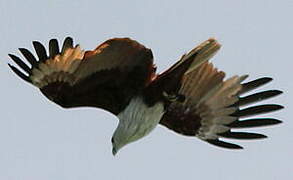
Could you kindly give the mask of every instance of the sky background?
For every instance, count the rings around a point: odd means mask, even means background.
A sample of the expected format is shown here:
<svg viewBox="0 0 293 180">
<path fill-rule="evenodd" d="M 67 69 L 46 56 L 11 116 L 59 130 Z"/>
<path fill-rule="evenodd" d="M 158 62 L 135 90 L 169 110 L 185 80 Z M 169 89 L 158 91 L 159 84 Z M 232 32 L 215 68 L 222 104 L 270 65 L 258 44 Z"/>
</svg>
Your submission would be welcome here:
<svg viewBox="0 0 293 180">
<path fill-rule="evenodd" d="M 293 58 L 292 54 L 293 28 L 293 0 L 248 0 L 244 1 L 230 0 L 197 0 L 183 1 L 155 0 L 133 1 L 129 0 L 117 1 L 112 0 L 102 1 L 72 0 L 68 1 L 54 0 L 43 1 L 31 0 L 22 1 L 14 0 L 0 0 L 0 76 L 2 83 L 0 91 L 0 180 L 53 180 L 120 179 L 124 180 L 137 179 L 143 180 L 158 179 L 176 180 L 181 179 L 207 179 L 234 180 L 261 179 L 268 180 L 293 178 L 293 126 L 292 115 L 293 85 L 292 80 Z M 226 72 L 227 76 L 249 74 L 250 80 L 264 76 L 274 77 L 273 82 L 260 89 L 282 89 L 284 94 L 272 100 L 267 100 L 266 103 L 279 103 L 287 107 L 283 110 L 269 115 L 282 120 L 283 124 L 273 127 L 253 129 L 253 132 L 264 133 L 269 136 L 269 139 L 254 141 L 233 141 L 245 146 L 244 150 L 234 151 L 217 148 L 195 138 L 180 136 L 159 125 L 150 135 L 122 149 L 116 157 L 112 156 L 110 139 L 118 123 L 117 119 L 109 113 L 99 109 L 85 108 L 66 110 L 50 102 L 34 87 L 23 81 L 10 71 L 6 63 L 13 62 L 8 58 L 7 53 L 17 53 L 19 47 L 32 48 L 31 41 L 38 40 L 48 45 L 48 40 L 52 38 L 62 40 L 67 36 L 71 36 L 85 49 L 92 49 L 110 37 L 132 37 L 153 50 L 155 60 L 159 71 L 163 71 L 177 61 L 183 54 L 210 37 L 216 37 L 223 46 L 221 50 L 212 60 L 217 67 Z"/>
</svg>

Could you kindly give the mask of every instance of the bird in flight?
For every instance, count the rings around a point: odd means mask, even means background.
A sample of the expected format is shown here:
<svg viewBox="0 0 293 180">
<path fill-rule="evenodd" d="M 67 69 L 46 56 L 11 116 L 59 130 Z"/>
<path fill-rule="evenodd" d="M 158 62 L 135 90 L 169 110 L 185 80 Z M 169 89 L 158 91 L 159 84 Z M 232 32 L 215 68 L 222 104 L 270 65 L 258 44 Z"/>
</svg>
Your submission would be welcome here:
<svg viewBox="0 0 293 180">
<path fill-rule="evenodd" d="M 83 51 L 79 45 L 74 45 L 72 37 L 66 37 L 60 50 L 57 39 L 50 39 L 48 54 L 46 49 L 39 41 L 32 41 L 37 57 L 25 48 L 18 48 L 24 58 L 28 61 L 29 65 L 13 54 L 9 54 L 10 58 L 21 68 L 21 70 L 8 63 L 9 67 L 22 79 L 37 87 L 48 99 L 64 108 L 85 107 L 92 107 L 101 108 L 110 112 L 118 117 L 119 123 L 112 137 L 112 152 L 114 156 L 122 147 L 147 135 L 159 124 L 181 135 L 196 137 L 211 144 L 228 149 L 242 149 L 241 146 L 227 141 L 227 139 L 260 139 L 267 136 L 256 133 L 236 131 L 234 129 L 257 127 L 281 123 L 281 121 L 273 118 L 250 118 L 254 115 L 271 112 L 282 109 L 284 107 L 276 104 L 250 105 L 281 94 L 280 90 L 269 90 L 247 94 L 251 91 L 270 82 L 272 78 L 264 77 L 248 82 L 244 82 L 248 75 L 234 76 L 225 80 L 225 73 L 216 68 L 209 61 L 222 46 L 215 39 L 211 38 L 196 47 L 188 53 L 183 55 L 175 64 L 162 73 L 156 73 L 156 66 L 154 65 L 152 51 L 136 41 L 128 38 L 115 38 L 107 40 L 92 51 Z"/>
</svg>

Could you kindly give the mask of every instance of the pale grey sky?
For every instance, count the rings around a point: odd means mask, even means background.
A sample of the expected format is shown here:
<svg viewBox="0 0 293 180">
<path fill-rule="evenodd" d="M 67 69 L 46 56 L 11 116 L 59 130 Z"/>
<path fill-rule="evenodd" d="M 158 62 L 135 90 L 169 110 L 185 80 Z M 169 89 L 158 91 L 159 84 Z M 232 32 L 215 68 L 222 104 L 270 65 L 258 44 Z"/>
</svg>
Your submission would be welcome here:
<svg viewBox="0 0 293 180">
<path fill-rule="evenodd" d="M 104 1 L 94 0 L 90 1 L 72 0 L 68 1 L 56 0 L 41 1 L 33 0 L 20 1 L 16 0 L 0 0 L 0 50 L 0 75 L 2 83 L 0 93 L 1 106 L 0 133 L 0 180 L 42 180 L 133 179 L 147 180 L 154 179 L 209 179 L 232 180 L 263 179 L 267 180 L 292 178 L 293 166 L 293 112 L 291 111 L 293 95 L 292 71 L 293 65 L 292 45 L 293 37 L 293 0 L 242 0 L 195 0 L 185 1 L 155 0 L 133 1 L 129 0 L 117 1 L 112 0 Z M 108 38 L 115 37 L 130 37 L 137 40 L 153 50 L 158 70 L 162 71 L 177 61 L 181 55 L 209 37 L 216 37 L 223 45 L 221 51 L 211 60 L 229 76 L 236 74 L 249 74 L 251 80 L 263 76 L 270 76 L 274 78 L 273 82 L 261 89 L 277 88 L 285 91 L 283 95 L 265 102 L 283 104 L 287 109 L 274 113 L 270 116 L 284 120 L 283 124 L 274 127 L 254 129 L 257 132 L 264 133 L 270 137 L 264 140 L 250 142 L 246 141 L 239 141 L 246 149 L 238 151 L 225 150 L 210 145 L 195 138 L 189 138 L 178 135 L 162 127 L 158 127 L 147 137 L 122 149 L 116 157 L 112 156 L 110 139 L 118 121 L 113 115 L 98 109 L 88 108 L 65 110 L 50 102 L 35 88 L 21 80 L 9 70 L 7 63 L 11 62 L 7 56 L 8 53 L 17 53 L 17 47 L 25 47 L 32 49 L 31 40 L 38 40 L 47 44 L 49 39 L 56 37 L 61 40 L 70 35 L 86 49 L 91 49 Z"/>
</svg>

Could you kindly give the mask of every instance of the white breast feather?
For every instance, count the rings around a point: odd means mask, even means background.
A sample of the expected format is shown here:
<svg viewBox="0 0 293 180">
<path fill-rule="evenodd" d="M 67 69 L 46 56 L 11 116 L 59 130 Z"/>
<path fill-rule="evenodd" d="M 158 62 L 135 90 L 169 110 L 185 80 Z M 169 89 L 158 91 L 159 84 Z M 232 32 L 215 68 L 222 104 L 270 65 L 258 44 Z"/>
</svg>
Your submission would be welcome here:
<svg viewBox="0 0 293 180">
<path fill-rule="evenodd" d="M 164 113 L 164 108 L 163 103 L 160 102 L 150 107 L 148 106 L 144 103 L 142 98 L 138 97 L 136 97 L 131 100 L 129 104 L 125 109 L 125 110 L 118 115 L 119 120 L 120 120 L 119 124 L 120 128 L 124 128 L 124 133 L 128 133 L 124 136 L 131 139 L 127 139 L 128 142 L 131 142 L 143 137 L 144 136 L 148 134 L 156 127 Z M 131 138 L 126 136 L 131 135 Z"/>
</svg>

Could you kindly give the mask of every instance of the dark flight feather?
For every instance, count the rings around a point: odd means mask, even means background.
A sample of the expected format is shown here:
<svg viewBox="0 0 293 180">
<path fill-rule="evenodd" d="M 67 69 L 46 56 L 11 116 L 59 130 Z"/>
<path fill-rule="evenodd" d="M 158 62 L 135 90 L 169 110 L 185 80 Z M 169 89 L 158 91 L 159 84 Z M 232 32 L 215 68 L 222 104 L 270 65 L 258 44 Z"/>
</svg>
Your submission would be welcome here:
<svg viewBox="0 0 293 180">
<path fill-rule="evenodd" d="M 222 141 L 218 139 L 207 139 L 206 142 L 210 143 L 210 144 L 224 148 L 233 149 L 242 149 L 244 148 L 236 144 L 230 143 L 223 141 Z"/>
<path fill-rule="evenodd" d="M 57 39 L 51 39 L 49 42 L 49 54 L 50 58 L 54 58 L 56 55 L 60 53 L 59 51 L 59 47 Z"/>
<path fill-rule="evenodd" d="M 278 124 L 282 122 L 282 121 L 272 118 L 257 118 L 255 119 L 248 119 L 235 121 L 228 125 L 231 128 L 249 128 L 265 126 Z"/>
<path fill-rule="evenodd" d="M 64 53 L 66 49 L 71 48 L 73 48 L 73 39 L 70 37 L 66 37 L 63 44 L 62 48 L 61 53 Z"/>
<path fill-rule="evenodd" d="M 45 47 L 39 42 L 37 41 L 33 41 L 33 45 L 34 47 L 40 62 L 43 62 L 48 59 L 48 58 Z"/>
<path fill-rule="evenodd" d="M 246 140 L 253 139 L 258 139 L 267 138 L 267 136 L 260 134 L 255 133 L 241 132 L 234 132 L 228 131 L 226 132 L 217 134 L 219 135 L 219 136 L 227 138 L 238 139 L 248 139 Z"/>
<path fill-rule="evenodd" d="M 279 110 L 284 108 L 283 106 L 275 104 L 268 104 L 264 105 L 261 105 L 257 106 L 249 107 L 245 109 L 239 110 L 232 114 L 230 115 L 237 117 L 246 117 L 254 115 L 262 114 L 263 113 L 267 113 Z"/>
<path fill-rule="evenodd" d="M 242 106 L 253 103 L 264 100 L 270 98 L 274 97 L 282 93 L 282 91 L 276 90 L 267 90 L 269 91 L 265 91 L 253 94 L 248 96 L 242 97 L 240 97 L 237 105 L 240 106 Z"/>
<path fill-rule="evenodd" d="M 8 54 L 11 59 L 20 67 L 26 72 L 29 74 L 31 74 L 31 70 L 21 59 L 16 56 L 12 54 Z"/>
<path fill-rule="evenodd" d="M 238 93 L 241 94 L 242 94 L 257 88 L 268 83 L 273 80 L 272 78 L 268 77 L 264 77 L 262 78 L 261 78 L 245 83 L 242 84 L 242 90 Z"/>
<path fill-rule="evenodd" d="M 16 68 L 13 66 L 9 64 L 8 64 L 10 68 L 11 68 L 13 72 L 17 74 L 20 78 L 27 82 L 31 83 L 31 81 L 28 76 L 27 76 L 20 71 Z"/>
<path fill-rule="evenodd" d="M 38 62 L 37 60 L 32 53 L 28 50 L 24 48 L 19 48 L 20 51 L 26 59 L 32 66 L 32 68 L 36 68 L 38 66 Z"/>
</svg>

